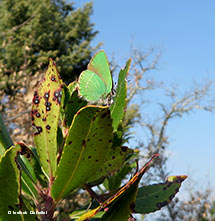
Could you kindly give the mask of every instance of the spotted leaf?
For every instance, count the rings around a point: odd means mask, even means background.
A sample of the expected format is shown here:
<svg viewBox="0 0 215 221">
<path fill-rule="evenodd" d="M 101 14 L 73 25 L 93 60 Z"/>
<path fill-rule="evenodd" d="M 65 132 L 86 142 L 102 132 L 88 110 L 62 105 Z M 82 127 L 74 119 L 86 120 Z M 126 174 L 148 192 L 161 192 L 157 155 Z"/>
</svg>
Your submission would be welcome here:
<svg viewBox="0 0 215 221">
<path fill-rule="evenodd" d="M 62 82 L 57 71 L 55 64 L 51 58 L 50 60 L 48 69 L 45 74 L 45 75 L 38 88 L 34 93 L 32 109 L 32 124 L 37 130 L 34 134 L 34 139 L 37 150 L 42 167 L 44 172 L 48 178 L 52 178 L 55 174 L 56 167 L 57 163 L 57 134 L 58 122 L 60 111 L 61 102 L 62 94 Z"/>
<path fill-rule="evenodd" d="M 136 213 L 146 214 L 147 213 L 153 212 L 168 204 L 174 197 L 177 192 L 178 192 L 182 182 L 188 177 L 184 175 L 182 176 L 172 176 L 168 177 L 166 182 L 165 183 L 155 184 L 147 186 L 144 186 L 139 189 L 136 200 L 136 204 L 134 209 Z"/>
<path fill-rule="evenodd" d="M 122 187 L 112 196 L 99 205 L 98 207 L 83 215 L 77 220 L 79 221 L 88 220 L 93 217 L 100 211 L 108 206 L 109 206 L 108 212 L 110 210 L 107 215 L 104 214 L 105 219 L 103 220 L 110 220 L 117 219 L 114 217 L 116 216 L 118 221 L 119 220 L 127 220 L 133 209 L 134 202 L 136 198 L 136 194 L 139 182 L 145 172 L 149 169 L 153 159 L 159 155 L 157 154 L 156 154 L 152 156 L 152 158 L 137 172 L 136 172 L 134 176 Z M 121 208 L 123 212 L 120 216 L 120 208 Z M 117 203 L 117 207 L 113 206 Z M 114 216 L 113 218 L 112 213 L 116 215 Z"/>
<path fill-rule="evenodd" d="M 57 201 L 70 192 L 77 188 L 79 188 L 91 178 L 95 174 L 99 167 L 104 164 L 106 155 L 108 151 L 111 146 L 112 134 L 112 121 L 110 116 L 110 112 L 108 107 L 101 107 L 90 105 L 89 106 L 83 107 L 74 117 L 66 139 L 61 158 L 57 169 L 56 178 L 53 184 L 51 191 L 53 198 Z"/>
<path fill-rule="evenodd" d="M 111 147 L 107 152 L 104 163 L 96 172 L 89 180 L 89 182 L 91 182 L 95 181 L 112 173 L 116 171 L 121 167 L 125 160 L 129 155 L 133 153 L 133 150 L 128 148 L 124 146 L 120 146 L 122 147 Z M 111 139 L 110 141 L 112 141 Z"/>
</svg>

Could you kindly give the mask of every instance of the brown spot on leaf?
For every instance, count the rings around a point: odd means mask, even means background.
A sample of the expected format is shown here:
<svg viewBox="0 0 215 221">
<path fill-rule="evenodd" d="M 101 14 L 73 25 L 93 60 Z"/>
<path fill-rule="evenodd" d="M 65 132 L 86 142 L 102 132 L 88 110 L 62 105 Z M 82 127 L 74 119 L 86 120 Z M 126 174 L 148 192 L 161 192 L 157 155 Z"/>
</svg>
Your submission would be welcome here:
<svg viewBox="0 0 215 221">
<path fill-rule="evenodd" d="M 46 108 L 46 111 L 50 111 L 51 109 L 48 105 Z"/>
<path fill-rule="evenodd" d="M 49 93 L 51 92 L 45 92 L 44 94 L 44 98 L 47 102 L 49 98 Z"/>
<path fill-rule="evenodd" d="M 37 119 L 38 118 L 40 117 L 40 113 L 38 111 L 36 114 Z"/>
<path fill-rule="evenodd" d="M 54 97 L 57 97 L 55 98 L 59 97 L 60 94 L 59 91 L 55 91 L 54 93 Z"/>
<path fill-rule="evenodd" d="M 52 129 L 51 128 L 50 125 L 47 125 L 46 128 L 48 130 Z"/>
<path fill-rule="evenodd" d="M 46 107 L 50 107 L 52 105 L 51 102 L 46 102 L 45 105 Z"/>
<path fill-rule="evenodd" d="M 40 100 L 39 101 L 39 96 L 34 96 L 33 101 L 34 104 L 39 104 Z"/>
<path fill-rule="evenodd" d="M 36 126 L 37 132 L 33 134 L 36 135 L 37 135 L 41 133 L 42 131 L 42 127 L 38 126 Z"/>
<path fill-rule="evenodd" d="M 106 112 L 102 114 L 101 117 L 101 118 L 105 118 L 107 116 L 108 112 Z"/>
<path fill-rule="evenodd" d="M 56 79 L 54 75 L 51 76 L 51 81 L 56 82 Z"/>
<path fill-rule="evenodd" d="M 167 180 L 166 185 L 167 183 L 167 187 L 170 187 L 173 183 L 172 182 L 168 182 Z"/>
<path fill-rule="evenodd" d="M 128 147 L 126 146 L 121 146 L 121 150 L 124 152 L 126 152 L 128 149 Z"/>
<path fill-rule="evenodd" d="M 162 202 L 157 203 L 157 206 L 159 209 L 164 206 L 168 204 L 168 202 L 166 201 Z"/>
</svg>

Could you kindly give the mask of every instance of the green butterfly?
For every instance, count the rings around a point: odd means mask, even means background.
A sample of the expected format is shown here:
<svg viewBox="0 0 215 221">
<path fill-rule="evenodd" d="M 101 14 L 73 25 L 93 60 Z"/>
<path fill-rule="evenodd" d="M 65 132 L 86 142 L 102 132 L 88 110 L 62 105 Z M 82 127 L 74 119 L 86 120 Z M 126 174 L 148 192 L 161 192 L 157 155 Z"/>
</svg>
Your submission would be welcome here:
<svg viewBox="0 0 215 221">
<path fill-rule="evenodd" d="M 104 51 L 102 50 L 95 54 L 88 65 L 87 70 L 83 71 L 80 76 L 79 79 L 79 91 L 80 95 L 84 97 L 87 100 L 93 102 L 97 101 L 102 98 L 106 98 L 107 95 L 111 92 L 112 88 L 112 78 L 107 57 Z"/>
</svg>

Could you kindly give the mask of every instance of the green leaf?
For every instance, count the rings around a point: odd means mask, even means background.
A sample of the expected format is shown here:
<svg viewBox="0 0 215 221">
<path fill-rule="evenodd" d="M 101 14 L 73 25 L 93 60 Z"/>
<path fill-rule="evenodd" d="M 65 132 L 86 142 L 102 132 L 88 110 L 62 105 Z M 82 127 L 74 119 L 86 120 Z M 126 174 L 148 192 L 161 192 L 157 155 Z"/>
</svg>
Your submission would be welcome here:
<svg viewBox="0 0 215 221">
<path fill-rule="evenodd" d="M 106 155 L 110 148 L 112 143 L 112 121 L 110 116 L 110 112 L 108 107 L 101 107 L 90 105 L 83 108 L 75 115 L 71 126 L 68 133 L 68 137 L 66 139 L 63 151 L 57 170 L 56 178 L 53 184 L 51 191 L 53 198 L 57 201 L 67 194 L 75 189 L 80 187 L 89 180 L 104 163 Z"/>
<path fill-rule="evenodd" d="M 84 100 L 78 96 L 78 92 L 76 89 L 72 94 L 65 109 L 65 119 L 64 121 L 66 126 L 69 127 L 71 124 L 74 116 L 78 111 L 79 110 L 83 107 L 87 105 L 87 101 Z"/>
<path fill-rule="evenodd" d="M 21 146 L 20 145 L 16 145 L 9 148 L 1 158 L 0 161 L 0 181 L 1 179 L 0 186 L 0 220 L 5 220 L 9 221 L 16 220 L 29 220 L 31 219 L 26 219 L 24 218 L 29 216 L 27 215 L 18 215 L 20 214 L 12 215 L 8 214 L 8 211 L 11 211 L 11 213 L 20 211 L 19 207 L 20 205 L 20 172 L 17 165 L 17 160 L 18 154 L 23 154 L 23 150 Z M 25 208 L 23 204 L 22 203 L 23 208 Z"/>
<path fill-rule="evenodd" d="M 131 59 L 129 59 L 126 64 L 125 68 L 120 71 L 118 79 L 118 84 L 117 88 L 116 95 L 114 98 L 114 101 L 110 108 L 113 121 L 113 128 L 114 132 L 116 131 L 121 121 L 124 116 L 125 111 L 127 103 L 127 98 L 126 100 L 127 92 L 127 84 L 126 77 L 130 67 L 131 61 Z"/>
<path fill-rule="evenodd" d="M 73 92 L 77 89 L 78 85 L 78 82 L 76 81 L 72 82 L 67 86 L 67 87 L 69 91 L 70 95 L 71 96 Z"/>
<path fill-rule="evenodd" d="M 88 213 L 86 212 L 90 212 L 93 210 L 77 210 L 75 211 L 70 214 L 70 218 L 73 219 L 77 219 L 81 217 L 82 215 Z M 93 218 L 101 218 L 104 214 L 105 213 L 101 211 L 97 213 Z"/>
<path fill-rule="evenodd" d="M 139 170 L 141 171 L 136 172 L 134 176 L 122 187 L 112 196 L 106 200 L 102 203 L 96 208 L 80 217 L 78 220 L 81 221 L 89 219 L 93 217 L 100 211 L 105 208 L 109 205 L 115 205 L 115 201 L 116 202 L 122 198 L 122 196 L 126 196 L 128 192 L 129 198 L 128 196 L 129 200 L 125 200 L 125 204 L 121 201 L 120 200 L 119 206 L 122 205 L 122 208 L 125 213 L 122 214 L 123 217 L 121 217 L 124 221 L 127 217 L 128 211 L 129 213 L 132 211 L 130 210 L 132 207 L 133 208 L 132 202 L 133 202 L 136 196 L 136 190 L 138 186 L 140 180 L 145 172 L 149 169 L 153 159 L 159 155 L 157 154 L 156 154 L 152 156 L 152 158 Z M 117 211 L 120 211 L 118 207 L 117 206 Z M 130 208 L 129 210 L 128 209 L 128 205 L 129 207 Z M 112 217 L 111 217 L 112 219 L 114 218 Z"/>
<path fill-rule="evenodd" d="M 32 198 L 37 199 L 38 194 L 30 178 L 24 173 L 22 173 L 21 177 L 21 181 L 22 191 L 23 191 L 27 194 Z"/>
<path fill-rule="evenodd" d="M 43 187 L 46 187 L 47 185 L 47 180 L 43 172 L 42 171 L 39 160 L 36 150 L 36 148 L 32 147 L 31 150 L 33 154 L 33 157 L 30 158 L 29 162 L 34 171 L 35 174 L 37 179 Z"/>
<path fill-rule="evenodd" d="M 136 202 L 135 209 L 134 209 L 136 213 L 146 214 L 147 213 L 153 212 L 168 204 L 174 197 L 177 192 L 178 192 L 182 182 L 188 177 L 184 175 L 182 176 L 172 176 L 168 177 L 166 182 L 164 183 L 150 185 L 141 187 L 138 192 Z"/>
<path fill-rule="evenodd" d="M 2 157 L 0 163 L 0 181 L 1 179 L 0 186 L 0 199 L 1 197 L 0 204 L 0 216 L 1 220 L 13 220 L 13 217 L 10 215 L 8 215 L 8 210 L 12 210 L 16 211 L 20 210 L 15 206 L 19 204 L 19 190 L 20 186 L 19 179 L 19 171 L 16 164 L 16 159 L 18 152 L 22 150 L 21 149 L 20 147 L 12 146 L 12 147 L 8 149 Z M 17 220 L 21 220 L 21 216 L 17 216 Z"/>
<path fill-rule="evenodd" d="M 1 116 L 1 112 L 0 114 L 0 156 L 2 156 L 6 150 L 7 149 L 13 145 L 13 143 L 5 126 Z"/>
<path fill-rule="evenodd" d="M 98 168 L 96 172 L 89 180 L 89 182 L 91 182 L 95 181 L 112 173 L 117 171 L 122 165 L 128 156 L 133 153 L 133 150 L 128 148 L 124 146 L 120 146 L 122 147 L 113 147 L 108 150 L 106 156 L 104 163 Z"/>
<path fill-rule="evenodd" d="M 132 167 L 130 164 L 125 164 L 115 175 L 108 177 L 107 181 L 107 185 L 106 186 L 109 191 L 115 190 L 120 187 L 122 181 L 126 176 L 127 175 L 128 175 L 130 171 L 131 173 Z"/>
<path fill-rule="evenodd" d="M 29 195 L 35 199 L 37 199 L 37 196 L 38 194 L 36 189 L 35 186 L 37 183 L 37 178 L 35 174 L 34 168 L 32 166 L 30 162 L 30 155 L 29 158 L 28 158 L 22 155 L 23 156 L 18 156 L 17 159 L 20 165 L 22 170 L 21 177 L 21 182 L 22 190 Z M 21 144 L 20 146 L 22 147 Z"/>
<path fill-rule="evenodd" d="M 137 180 L 127 189 L 126 189 L 124 193 L 120 196 L 113 202 L 108 210 L 102 217 L 101 221 L 111 221 L 113 220 L 126 221 L 129 219 L 130 215 L 133 211 L 133 209 L 135 202 L 138 189 L 139 180 Z"/>
<path fill-rule="evenodd" d="M 55 64 L 51 58 L 50 60 L 49 67 L 37 91 L 35 91 L 33 100 L 32 111 L 32 124 L 36 127 L 37 131 L 34 135 L 35 135 L 34 139 L 37 150 L 42 167 L 47 177 L 52 179 L 55 174 L 56 170 L 57 162 L 57 135 L 58 121 L 60 113 L 61 100 L 62 94 L 62 82 L 57 71 Z"/>
</svg>

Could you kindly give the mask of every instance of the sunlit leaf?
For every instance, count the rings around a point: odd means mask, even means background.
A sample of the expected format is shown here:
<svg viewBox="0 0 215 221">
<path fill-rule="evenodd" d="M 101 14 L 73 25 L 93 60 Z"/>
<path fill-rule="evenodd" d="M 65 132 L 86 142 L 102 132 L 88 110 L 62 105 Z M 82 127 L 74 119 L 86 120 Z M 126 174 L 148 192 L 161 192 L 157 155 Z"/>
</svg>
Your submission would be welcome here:
<svg viewBox="0 0 215 221">
<path fill-rule="evenodd" d="M 60 113 L 61 102 L 62 94 L 62 82 L 57 71 L 55 64 L 51 58 L 50 60 L 49 67 L 38 89 L 34 93 L 33 103 L 32 108 L 32 122 L 33 126 L 35 126 L 37 130 L 34 135 L 34 139 L 37 150 L 42 167 L 47 177 L 52 179 L 55 174 L 57 163 L 57 135 L 58 121 Z"/>
<path fill-rule="evenodd" d="M 62 155 L 59 163 L 55 180 L 52 187 L 51 193 L 54 198 L 57 201 L 70 192 L 77 188 L 79 188 L 90 179 L 103 164 L 104 164 L 106 155 L 107 154 L 112 143 L 112 121 L 110 116 L 110 112 L 108 107 L 100 107 L 91 105 L 83 108 L 75 115 L 71 126 L 69 130 L 67 139 L 66 139 Z"/>
<path fill-rule="evenodd" d="M 131 59 L 129 59 L 126 64 L 125 68 L 120 71 L 118 79 L 118 83 L 116 91 L 116 95 L 114 98 L 113 104 L 112 104 L 110 108 L 113 121 L 113 128 L 114 132 L 116 131 L 124 115 L 126 107 L 127 101 L 126 96 L 127 98 L 127 84 L 126 77 L 130 67 Z"/>
</svg>

